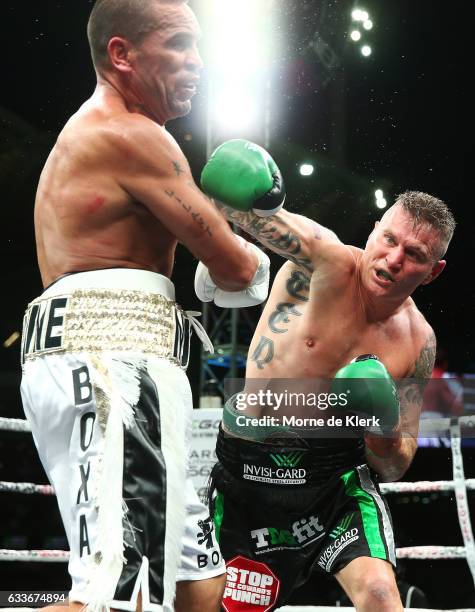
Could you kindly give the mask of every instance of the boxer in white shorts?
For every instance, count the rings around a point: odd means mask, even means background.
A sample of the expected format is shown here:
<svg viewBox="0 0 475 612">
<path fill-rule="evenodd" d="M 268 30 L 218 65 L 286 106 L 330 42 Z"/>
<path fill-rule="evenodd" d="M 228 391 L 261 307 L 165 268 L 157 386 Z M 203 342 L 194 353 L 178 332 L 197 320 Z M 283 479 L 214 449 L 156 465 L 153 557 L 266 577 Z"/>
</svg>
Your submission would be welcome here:
<svg viewBox="0 0 475 612">
<path fill-rule="evenodd" d="M 93 609 L 108 601 L 116 609 L 135 611 L 139 590 L 142 594 L 142 610 L 172 610 L 176 575 L 177 580 L 200 580 L 223 574 L 224 567 L 215 539 L 208 511 L 200 501 L 186 472 L 186 441 L 192 409 L 191 391 L 185 372 L 188 360 L 191 325 L 196 328 L 206 343 L 207 339 L 192 315 L 181 310 L 174 302 L 174 287 L 170 280 L 156 273 L 126 269 L 114 269 L 79 273 L 64 277 L 55 283 L 30 305 L 25 316 L 23 339 L 24 372 L 21 390 L 24 406 L 43 465 L 55 489 L 71 552 L 69 568 L 73 583 L 70 595 L 71 600 L 87 602 Z"/>
<path fill-rule="evenodd" d="M 192 489 L 185 482 L 185 431 L 192 400 L 183 367 L 188 355 L 180 353 L 185 328 L 193 323 L 175 305 L 170 280 L 178 241 L 206 266 L 216 286 L 224 293 L 238 295 L 268 279 L 268 261 L 258 249 L 235 238 L 226 221 L 196 185 L 184 154 L 164 124 L 189 112 L 202 66 L 197 44 L 201 34 L 197 19 L 184 0 L 96 0 L 88 24 L 88 36 L 97 82 L 95 92 L 66 123 L 42 171 L 35 203 L 35 230 L 39 268 L 45 293 L 29 307 L 25 324 L 23 395 L 43 463 L 56 489 L 72 551 L 71 572 L 73 579 L 70 608 L 113 606 L 132 610 L 141 605 L 143 610 L 171 609 L 175 579 L 179 579 L 174 605 L 177 612 L 217 612 L 225 582 L 209 530 L 198 502 L 185 499 Z M 110 269 L 118 269 L 114 284 L 110 284 Z M 187 524 L 183 549 L 182 529 Z"/>
</svg>

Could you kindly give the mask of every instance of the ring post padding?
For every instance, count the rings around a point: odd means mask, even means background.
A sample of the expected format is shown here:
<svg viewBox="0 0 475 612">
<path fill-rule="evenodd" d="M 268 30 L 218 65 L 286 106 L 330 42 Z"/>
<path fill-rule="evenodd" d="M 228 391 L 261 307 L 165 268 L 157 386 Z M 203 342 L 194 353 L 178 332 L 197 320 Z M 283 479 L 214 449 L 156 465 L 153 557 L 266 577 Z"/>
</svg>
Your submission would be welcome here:
<svg viewBox="0 0 475 612">
<path fill-rule="evenodd" d="M 461 431 L 460 424 L 456 418 L 451 423 L 450 431 L 453 466 L 453 474 L 454 486 L 459 522 L 465 547 L 466 558 L 475 584 L 475 547 L 473 533 L 470 518 L 467 495 L 467 490 L 464 475 L 463 459 L 461 449 Z"/>
</svg>

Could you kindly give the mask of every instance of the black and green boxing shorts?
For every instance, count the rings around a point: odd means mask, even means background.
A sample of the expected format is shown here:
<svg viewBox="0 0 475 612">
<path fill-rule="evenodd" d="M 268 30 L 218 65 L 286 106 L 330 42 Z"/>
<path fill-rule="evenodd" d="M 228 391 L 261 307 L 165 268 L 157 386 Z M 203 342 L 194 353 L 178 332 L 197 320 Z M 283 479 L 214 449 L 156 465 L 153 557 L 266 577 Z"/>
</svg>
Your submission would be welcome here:
<svg viewBox="0 0 475 612">
<path fill-rule="evenodd" d="M 225 612 L 267 612 L 287 603 L 292 592 L 308 580 L 312 571 L 336 574 L 354 559 L 364 556 L 382 559 L 395 566 L 396 562 L 393 532 L 390 514 L 385 500 L 380 492 L 376 476 L 365 463 L 338 470 L 323 483 L 316 484 L 310 477 L 306 484 L 275 484 L 275 478 L 264 481 L 247 480 L 237 475 L 235 463 L 226 467 L 226 454 L 219 453 L 222 457 L 213 469 L 210 495 L 216 535 L 227 567 L 227 581 L 222 604 Z M 277 446 L 228 438 L 230 445 L 241 447 L 243 461 L 254 466 L 254 473 L 269 473 L 259 467 L 278 462 L 284 469 L 309 471 L 307 467 L 313 451 L 304 445 Z M 221 431 L 221 446 L 228 446 Z"/>
</svg>

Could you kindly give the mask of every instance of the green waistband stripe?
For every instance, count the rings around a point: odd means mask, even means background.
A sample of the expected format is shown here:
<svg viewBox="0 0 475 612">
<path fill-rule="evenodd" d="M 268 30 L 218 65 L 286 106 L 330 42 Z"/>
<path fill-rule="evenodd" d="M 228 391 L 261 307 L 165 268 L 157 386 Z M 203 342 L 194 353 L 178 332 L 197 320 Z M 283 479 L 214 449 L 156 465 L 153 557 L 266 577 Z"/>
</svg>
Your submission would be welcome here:
<svg viewBox="0 0 475 612">
<path fill-rule="evenodd" d="M 378 515 L 378 509 L 372 496 L 362 489 L 359 483 L 357 476 L 356 470 L 350 470 L 341 476 L 345 489 L 346 494 L 357 499 L 358 505 L 361 513 L 364 532 L 370 551 L 372 557 L 387 560 L 386 548 L 380 532 L 380 523 Z"/>
<path fill-rule="evenodd" d="M 222 493 L 218 493 L 214 501 L 214 514 L 213 519 L 215 527 L 215 533 L 218 544 L 220 540 L 220 532 L 223 520 L 224 512 L 224 496 Z"/>
</svg>

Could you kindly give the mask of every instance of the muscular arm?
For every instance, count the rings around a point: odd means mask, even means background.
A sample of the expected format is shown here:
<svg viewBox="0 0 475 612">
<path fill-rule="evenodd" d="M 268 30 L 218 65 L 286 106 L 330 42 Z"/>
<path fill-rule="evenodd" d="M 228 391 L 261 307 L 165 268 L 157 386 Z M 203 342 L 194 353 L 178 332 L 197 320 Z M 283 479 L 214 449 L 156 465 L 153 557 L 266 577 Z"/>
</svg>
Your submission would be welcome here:
<svg viewBox="0 0 475 612">
<path fill-rule="evenodd" d="M 387 442 L 387 455 L 383 458 L 377 457 L 367 446 L 366 453 L 369 465 L 379 473 L 383 481 L 391 482 L 400 479 L 408 469 L 413 459 L 417 449 L 417 440 L 419 425 L 419 419 L 422 406 L 424 388 L 431 375 L 435 361 L 436 341 L 435 335 L 432 328 L 408 378 L 404 379 L 398 384 L 399 390 L 401 410 L 399 431 L 395 438 Z"/>
<path fill-rule="evenodd" d="M 178 145 L 163 128 L 142 119 L 133 119 L 116 137 L 121 163 L 117 169 L 117 178 L 120 185 L 135 200 L 144 206 L 182 243 L 209 268 L 212 277 L 221 290 L 241 290 L 248 286 L 257 268 L 257 258 L 247 246 L 239 243 L 229 226 L 209 200 L 195 184 L 188 164 Z"/>
<path fill-rule="evenodd" d="M 317 264 L 319 258 L 325 257 L 328 252 L 329 245 L 339 244 L 343 246 L 335 233 L 312 220 L 303 216 L 291 213 L 283 209 L 276 214 L 268 217 L 260 217 L 251 211 L 247 212 L 236 210 L 216 200 L 216 205 L 223 213 L 229 221 L 236 224 L 246 232 L 254 237 L 265 246 L 311 273 Z"/>
</svg>

